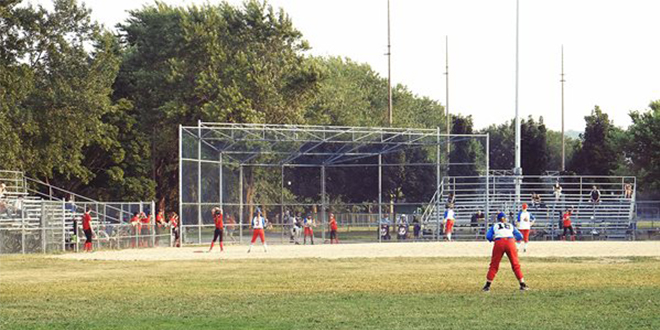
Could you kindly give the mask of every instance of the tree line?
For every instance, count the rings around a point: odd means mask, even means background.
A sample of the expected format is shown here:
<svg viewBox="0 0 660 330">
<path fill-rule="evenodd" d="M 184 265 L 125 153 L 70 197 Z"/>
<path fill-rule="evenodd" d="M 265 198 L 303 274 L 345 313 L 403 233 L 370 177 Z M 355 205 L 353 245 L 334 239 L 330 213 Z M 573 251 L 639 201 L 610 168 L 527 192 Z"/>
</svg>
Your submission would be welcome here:
<svg viewBox="0 0 660 330">
<path fill-rule="evenodd" d="M 129 18 L 110 31 L 91 19 L 91 10 L 74 0 L 55 0 L 53 10 L 9 0 L 0 4 L 0 168 L 20 170 L 53 184 L 97 199 L 156 200 L 161 206 L 178 204 L 178 124 L 196 125 L 197 120 L 219 122 L 364 126 L 387 126 L 387 81 L 366 64 L 339 57 L 318 57 L 306 55 L 310 45 L 283 10 L 275 10 L 265 2 L 247 1 L 240 7 L 225 3 L 184 7 L 170 6 L 159 2 L 130 12 Z M 628 129 L 617 128 L 597 106 L 586 119 L 585 131 L 579 139 L 566 139 L 568 169 L 573 173 L 600 175 L 622 174 L 638 176 L 640 192 L 652 197 L 660 184 L 660 103 L 655 100 L 646 110 L 630 112 L 633 123 Z M 522 165 L 525 174 L 538 174 L 561 168 L 561 139 L 560 134 L 546 128 L 542 119 L 529 117 L 522 122 Z M 433 128 L 446 125 L 443 106 L 438 101 L 415 94 L 402 84 L 393 87 L 394 127 Z M 453 133 L 486 132 L 490 134 L 490 168 L 513 168 L 513 121 L 475 131 L 471 116 L 452 115 Z M 413 177 L 424 177 L 424 172 L 398 172 L 392 175 L 385 185 L 397 198 L 420 193 L 424 188 L 414 187 L 408 192 L 401 191 L 401 182 Z M 478 161 L 484 147 L 470 143 L 459 144 L 452 149 L 451 162 Z M 391 156 L 406 159 L 433 157 L 421 151 Z M 365 178 L 344 175 L 347 182 L 357 183 Z M 477 168 L 467 167 L 459 171 L 475 172 Z"/>
</svg>

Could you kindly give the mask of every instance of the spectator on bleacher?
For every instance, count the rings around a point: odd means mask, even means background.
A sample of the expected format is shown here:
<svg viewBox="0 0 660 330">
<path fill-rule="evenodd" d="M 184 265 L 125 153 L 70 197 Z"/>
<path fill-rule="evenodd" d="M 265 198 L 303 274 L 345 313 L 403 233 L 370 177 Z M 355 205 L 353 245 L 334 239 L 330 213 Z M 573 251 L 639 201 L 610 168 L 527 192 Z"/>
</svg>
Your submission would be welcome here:
<svg viewBox="0 0 660 330">
<path fill-rule="evenodd" d="M 633 193 L 632 186 L 630 183 L 626 183 L 624 187 L 624 197 L 627 199 L 631 199 Z"/>
<path fill-rule="evenodd" d="M 0 183 L 0 199 L 3 199 L 6 191 L 6 184 L 4 183 Z"/>
<path fill-rule="evenodd" d="M 594 206 L 600 203 L 601 194 L 599 190 L 598 191 L 597 186 L 593 185 L 595 186 L 592 186 L 592 189 L 590 193 L 590 200 L 594 205 Z"/>
<path fill-rule="evenodd" d="M 453 204 L 451 205 L 455 204 L 455 196 L 453 192 L 450 192 L 448 195 L 447 200 L 447 204 Z"/>
<path fill-rule="evenodd" d="M 555 202 L 559 202 L 561 200 L 562 192 L 562 188 L 558 180 L 555 184 L 553 187 L 553 193 L 555 198 Z"/>
<path fill-rule="evenodd" d="M 543 203 L 540 195 L 535 192 L 533 192 L 532 195 L 532 206 L 536 208 L 541 207 L 545 208 L 546 207 L 544 203 Z"/>
</svg>

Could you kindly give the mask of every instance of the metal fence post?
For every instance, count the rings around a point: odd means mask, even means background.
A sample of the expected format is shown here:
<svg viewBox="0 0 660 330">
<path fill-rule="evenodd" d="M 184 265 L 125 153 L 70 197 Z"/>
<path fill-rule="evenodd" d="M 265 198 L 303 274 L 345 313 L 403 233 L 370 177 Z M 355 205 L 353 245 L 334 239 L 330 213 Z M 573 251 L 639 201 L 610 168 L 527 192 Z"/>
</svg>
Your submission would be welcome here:
<svg viewBox="0 0 660 330">
<path fill-rule="evenodd" d="M 152 240 L 151 238 L 152 247 L 155 247 L 156 229 L 155 216 L 156 218 L 155 207 L 155 203 L 152 199 L 151 204 L 151 218 L 150 225 L 152 229 L 151 232 Z"/>
<path fill-rule="evenodd" d="M 22 254 L 25 254 L 25 239 L 26 235 L 25 230 L 25 212 L 21 212 L 21 232 L 22 230 L 21 237 L 21 248 Z"/>
<path fill-rule="evenodd" d="M 65 230 L 66 224 L 66 204 L 64 201 L 62 204 L 62 251 L 65 252 L 66 250 L 66 228 Z"/>
</svg>

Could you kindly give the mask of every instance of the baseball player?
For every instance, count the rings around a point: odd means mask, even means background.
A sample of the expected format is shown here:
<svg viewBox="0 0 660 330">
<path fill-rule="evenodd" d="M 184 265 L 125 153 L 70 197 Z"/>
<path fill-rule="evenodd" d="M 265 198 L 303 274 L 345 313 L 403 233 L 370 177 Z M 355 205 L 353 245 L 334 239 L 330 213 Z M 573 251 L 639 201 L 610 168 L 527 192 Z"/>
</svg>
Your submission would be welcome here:
<svg viewBox="0 0 660 330">
<path fill-rule="evenodd" d="M 304 235 L 303 244 L 305 246 L 307 237 L 310 236 L 311 244 L 312 245 L 314 245 L 314 238 L 313 231 L 314 221 L 311 215 L 308 215 L 303 221 L 304 231 Z"/>
<path fill-rule="evenodd" d="M 250 253 L 252 247 L 258 236 L 263 244 L 264 252 L 267 252 L 267 245 L 265 241 L 264 229 L 266 224 L 264 218 L 261 214 L 261 210 L 257 208 L 256 214 L 254 218 L 253 218 L 251 222 L 251 226 L 253 229 L 253 236 L 251 241 L 250 246 L 247 252 Z"/>
<path fill-rule="evenodd" d="M 518 258 L 515 241 L 520 241 L 523 237 L 516 227 L 507 222 L 506 215 L 501 211 L 497 216 L 498 222 L 492 225 L 487 233 L 486 237 L 490 242 L 494 242 L 490 266 L 487 275 L 487 281 L 482 290 L 486 292 L 490 291 L 491 284 L 497 274 L 502 256 L 506 253 L 509 259 L 515 275 L 519 282 L 521 291 L 529 289 L 524 280 Z"/>
<path fill-rule="evenodd" d="M 455 219 L 455 214 L 453 210 L 453 204 L 447 204 L 446 209 L 444 213 L 444 217 L 443 222 L 445 235 L 448 241 L 451 241 L 452 230 L 454 225 Z"/>
<path fill-rule="evenodd" d="M 216 207 L 212 210 L 215 226 L 214 236 L 210 248 L 208 252 L 211 252 L 214 246 L 216 239 L 218 239 L 220 248 L 222 253 L 224 251 L 223 240 L 224 225 L 223 218 L 223 212 L 222 208 Z"/>
<path fill-rule="evenodd" d="M 562 220 L 563 228 L 563 233 L 562 240 L 566 240 L 566 235 L 570 230 L 571 237 L 571 241 L 575 241 L 575 233 L 573 228 L 571 218 L 572 212 L 569 208 L 563 215 L 563 222 Z"/>
<path fill-rule="evenodd" d="M 528 206 L 525 202 L 522 205 L 522 210 L 518 213 L 517 220 L 517 228 L 521 233 L 523 237 L 523 242 L 518 245 L 523 245 L 523 252 L 526 252 L 527 246 L 529 239 L 529 235 L 531 227 L 535 222 L 535 216 L 528 211 Z"/>
<path fill-rule="evenodd" d="M 338 228 L 336 220 L 334 214 L 330 213 L 329 230 L 330 228 L 330 244 L 333 244 L 333 239 L 335 240 L 338 245 L 339 243 L 337 236 L 337 232 Z"/>
<path fill-rule="evenodd" d="M 85 243 L 84 244 L 84 250 L 87 252 L 92 252 L 93 245 L 92 244 L 92 239 L 94 235 L 91 225 L 91 223 L 92 219 L 90 213 L 92 208 L 88 207 L 87 207 L 85 212 L 82 218 L 82 223 L 83 229 L 86 239 Z"/>
</svg>

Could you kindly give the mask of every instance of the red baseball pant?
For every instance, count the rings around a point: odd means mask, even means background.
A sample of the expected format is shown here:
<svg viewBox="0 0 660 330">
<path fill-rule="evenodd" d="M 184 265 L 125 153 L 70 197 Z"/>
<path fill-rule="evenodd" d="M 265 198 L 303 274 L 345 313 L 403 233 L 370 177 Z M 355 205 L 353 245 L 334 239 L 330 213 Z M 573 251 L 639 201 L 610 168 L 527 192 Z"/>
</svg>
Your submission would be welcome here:
<svg viewBox="0 0 660 330">
<path fill-rule="evenodd" d="M 264 231 L 263 229 L 254 229 L 253 231 L 253 235 L 251 241 L 251 243 L 254 243 L 256 240 L 258 236 L 263 244 L 265 240 Z"/>
<path fill-rule="evenodd" d="M 495 241 L 492 253 L 491 261 L 488 273 L 487 274 L 487 281 L 493 281 L 498 271 L 500 262 L 505 252 L 510 261 L 513 270 L 517 279 L 520 280 L 523 278 L 523 273 L 522 273 L 518 258 L 515 244 L 515 240 L 512 238 L 504 238 Z"/>
<path fill-rule="evenodd" d="M 528 229 L 522 229 L 520 230 L 519 230 L 523 236 L 523 240 L 525 243 L 529 242 L 529 236 L 530 230 Z"/>
</svg>

